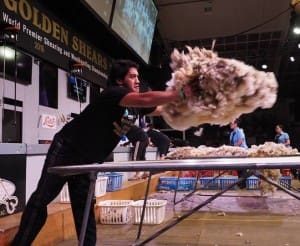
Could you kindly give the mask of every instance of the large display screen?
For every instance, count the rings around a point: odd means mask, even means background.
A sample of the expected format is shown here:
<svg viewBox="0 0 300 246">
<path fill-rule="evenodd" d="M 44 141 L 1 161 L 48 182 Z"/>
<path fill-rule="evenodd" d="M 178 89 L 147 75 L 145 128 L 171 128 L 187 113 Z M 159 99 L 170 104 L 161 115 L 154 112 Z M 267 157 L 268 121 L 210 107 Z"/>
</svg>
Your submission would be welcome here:
<svg viewBox="0 0 300 246">
<path fill-rule="evenodd" d="M 147 63 L 149 62 L 149 58 L 150 54 L 153 37 L 156 21 L 158 11 L 152 0 L 118 0 L 115 4 L 111 28 Z"/>
<path fill-rule="evenodd" d="M 69 98 L 80 102 L 86 102 L 87 90 L 87 81 L 84 80 L 75 76 L 71 75 L 68 80 L 67 89 L 67 93 Z"/>
<path fill-rule="evenodd" d="M 81 0 L 95 15 L 101 17 L 108 25 L 110 20 L 111 12 L 112 8 L 113 0 Z"/>
</svg>

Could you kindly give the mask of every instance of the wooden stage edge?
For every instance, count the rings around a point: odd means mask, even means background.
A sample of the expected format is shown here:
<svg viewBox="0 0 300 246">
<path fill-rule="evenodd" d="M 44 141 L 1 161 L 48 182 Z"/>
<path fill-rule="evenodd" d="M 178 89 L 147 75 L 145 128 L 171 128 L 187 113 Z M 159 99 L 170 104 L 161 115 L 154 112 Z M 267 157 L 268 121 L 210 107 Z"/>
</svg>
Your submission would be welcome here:
<svg viewBox="0 0 300 246">
<path fill-rule="evenodd" d="M 40 232 L 32 245 L 35 246 L 48 246 L 57 244 L 57 243 L 75 236 L 75 230 L 71 208 L 69 203 L 51 203 L 48 207 L 48 217 L 46 223 Z M 124 200 L 128 199 L 133 200 L 138 200 L 143 198 L 144 196 L 147 184 L 147 178 L 142 180 L 124 182 L 121 190 L 111 192 L 107 192 L 104 196 L 97 198 L 95 209 L 96 220 L 99 224 L 99 209 L 97 205 L 100 201 L 107 200 Z M 0 218 L 0 246 L 8 246 L 16 233 L 20 222 L 21 212 Z M 149 192 L 152 193 L 156 192 L 156 189 L 160 176 L 174 176 L 177 172 L 164 172 L 152 176 Z"/>
</svg>

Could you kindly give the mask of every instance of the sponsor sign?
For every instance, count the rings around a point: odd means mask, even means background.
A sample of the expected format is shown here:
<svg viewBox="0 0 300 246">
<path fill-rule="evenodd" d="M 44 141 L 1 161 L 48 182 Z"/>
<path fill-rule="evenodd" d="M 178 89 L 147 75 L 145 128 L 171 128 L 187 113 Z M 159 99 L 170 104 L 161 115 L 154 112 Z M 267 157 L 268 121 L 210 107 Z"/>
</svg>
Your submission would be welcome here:
<svg viewBox="0 0 300 246">
<path fill-rule="evenodd" d="M 42 128 L 55 129 L 57 128 L 57 117 L 53 115 L 46 114 L 42 114 L 41 117 L 41 126 Z"/>
<path fill-rule="evenodd" d="M 38 4 L 35 0 L 0 0 L 1 13 L 0 22 L 5 23 L 19 27 L 17 46 L 31 54 L 57 65 L 67 71 L 70 71 L 70 62 L 75 61 L 84 65 L 83 70 L 82 77 L 92 82 L 97 83 L 102 86 L 105 86 L 105 79 L 107 76 L 111 61 L 110 57 L 109 57 L 92 45 L 87 41 L 74 32 L 61 21 L 51 13 Z"/>
</svg>

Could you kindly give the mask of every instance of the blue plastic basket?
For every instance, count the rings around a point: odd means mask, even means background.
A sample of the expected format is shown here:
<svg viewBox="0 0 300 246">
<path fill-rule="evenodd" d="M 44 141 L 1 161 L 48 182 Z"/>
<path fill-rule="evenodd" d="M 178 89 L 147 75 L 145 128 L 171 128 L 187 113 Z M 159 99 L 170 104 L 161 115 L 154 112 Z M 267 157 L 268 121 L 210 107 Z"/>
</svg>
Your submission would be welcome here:
<svg viewBox="0 0 300 246">
<path fill-rule="evenodd" d="M 258 190 L 259 188 L 259 178 L 258 178 L 255 176 L 249 176 L 251 177 L 247 178 L 246 182 L 246 186 L 247 190 Z"/>
<path fill-rule="evenodd" d="M 291 176 L 281 176 L 279 182 L 279 184 L 285 188 L 289 189 L 291 188 L 291 184 L 292 178 Z"/>
<path fill-rule="evenodd" d="M 195 188 L 196 180 L 198 180 L 194 177 L 183 177 L 179 179 L 177 190 L 182 191 L 193 190 Z"/>
<path fill-rule="evenodd" d="M 236 176 L 223 176 L 219 178 L 220 184 L 221 189 L 224 189 L 231 184 L 237 181 L 238 179 L 238 177 Z M 236 185 L 231 188 L 232 189 L 237 189 L 237 185 Z"/>
<path fill-rule="evenodd" d="M 215 177 L 200 177 L 199 180 L 201 189 L 208 190 L 215 190 L 220 189 L 220 183 L 218 178 L 216 179 L 213 178 Z"/>
<path fill-rule="evenodd" d="M 177 177 L 160 177 L 159 180 L 158 187 L 157 185 L 157 190 L 175 190 Z"/>
<path fill-rule="evenodd" d="M 107 173 L 104 175 L 108 177 L 107 183 L 107 187 L 106 191 L 113 191 L 120 190 L 122 186 L 123 176 L 123 174 L 117 173 Z"/>
<path fill-rule="evenodd" d="M 178 184 L 177 189 L 179 191 L 184 191 L 193 190 L 195 186 L 196 182 L 196 178 L 194 177 L 184 177 L 177 179 L 179 178 L 177 177 L 160 177 L 159 182 L 157 188 L 157 190 L 175 190 L 177 181 L 178 180 Z"/>
</svg>

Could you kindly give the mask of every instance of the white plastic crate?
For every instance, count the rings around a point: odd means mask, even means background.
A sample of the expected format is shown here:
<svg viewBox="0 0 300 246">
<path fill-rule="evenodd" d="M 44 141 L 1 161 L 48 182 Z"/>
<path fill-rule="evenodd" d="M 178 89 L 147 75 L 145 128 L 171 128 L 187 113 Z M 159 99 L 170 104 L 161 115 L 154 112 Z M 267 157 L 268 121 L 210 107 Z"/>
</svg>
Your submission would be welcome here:
<svg viewBox="0 0 300 246">
<path fill-rule="evenodd" d="M 67 182 L 63 187 L 60 193 L 60 202 L 65 203 L 69 203 L 70 201 L 68 186 Z"/>
<path fill-rule="evenodd" d="M 151 200 L 147 200 L 144 217 L 143 223 L 146 224 L 158 224 L 162 223 L 165 218 L 166 208 L 167 202 L 166 200 L 162 200 L 150 199 Z M 135 224 L 139 224 L 141 220 L 142 211 L 144 202 L 144 200 L 138 200 L 131 205 L 134 209 L 134 222 Z"/>
<path fill-rule="evenodd" d="M 101 176 L 97 177 L 95 185 L 95 196 L 98 197 L 104 196 L 106 194 L 107 184 L 108 177 L 104 176 Z M 70 201 L 68 186 L 68 183 L 66 183 L 63 187 L 63 188 L 60 193 L 60 202 L 63 203 L 69 203 Z"/>
<path fill-rule="evenodd" d="M 131 218 L 131 206 L 133 201 L 131 200 L 105 200 L 107 201 L 102 201 L 98 203 L 98 207 L 100 208 L 100 223 L 105 224 L 125 224 L 129 222 Z"/>
<path fill-rule="evenodd" d="M 98 197 L 104 196 L 106 193 L 108 177 L 106 176 L 98 176 L 95 185 L 95 196 Z"/>
</svg>

